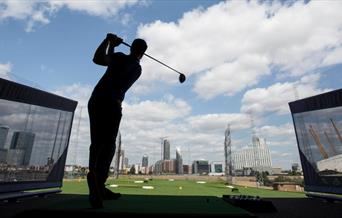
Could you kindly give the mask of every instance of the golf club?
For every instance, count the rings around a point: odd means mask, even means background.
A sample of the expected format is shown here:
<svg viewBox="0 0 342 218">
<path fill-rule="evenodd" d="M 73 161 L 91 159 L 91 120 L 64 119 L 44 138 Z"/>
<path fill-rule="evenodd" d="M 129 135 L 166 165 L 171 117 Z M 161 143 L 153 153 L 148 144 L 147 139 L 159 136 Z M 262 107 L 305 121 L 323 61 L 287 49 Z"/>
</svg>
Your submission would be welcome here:
<svg viewBox="0 0 342 218">
<path fill-rule="evenodd" d="M 179 82 L 182 83 L 186 80 L 186 76 L 182 73 L 167 65 L 160 61 L 145 53 L 144 54 L 144 55 L 157 62 L 174 71 L 179 74 Z M 124 42 L 121 43 L 125 45 L 127 45 L 125 46 L 131 47 L 128 43 Z"/>
</svg>

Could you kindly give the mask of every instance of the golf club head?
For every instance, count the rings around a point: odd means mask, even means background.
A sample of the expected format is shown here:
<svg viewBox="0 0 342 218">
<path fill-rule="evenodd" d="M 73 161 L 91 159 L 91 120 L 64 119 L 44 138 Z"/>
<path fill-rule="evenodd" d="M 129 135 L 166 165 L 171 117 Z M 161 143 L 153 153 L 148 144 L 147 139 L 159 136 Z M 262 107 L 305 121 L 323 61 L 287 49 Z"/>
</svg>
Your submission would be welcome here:
<svg viewBox="0 0 342 218">
<path fill-rule="evenodd" d="M 179 77 L 179 82 L 182 83 L 186 80 L 186 78 L 184 74 L 180 74 Z"/>
</svg>

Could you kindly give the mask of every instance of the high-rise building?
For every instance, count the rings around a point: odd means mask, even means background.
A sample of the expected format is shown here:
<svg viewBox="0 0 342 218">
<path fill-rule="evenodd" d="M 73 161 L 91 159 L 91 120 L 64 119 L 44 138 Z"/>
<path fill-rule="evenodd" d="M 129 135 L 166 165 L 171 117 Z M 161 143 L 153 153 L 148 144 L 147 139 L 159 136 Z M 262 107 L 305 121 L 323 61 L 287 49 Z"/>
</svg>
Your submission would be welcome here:
<svg viewBox="0 0 342 218">
<path fill-rule="evenodd" d="M 252 140 L 255 158 L 255 166 L 259 168 L 266 167 L 272 167 L 272 164 L 270 152 L 266 144 L 266 140 L 264 138 L 256 137 L 258 136 L 253 136 L 253 140 Z"/>
<path fill-rule="evenodd" d="M 222 173 L 223 171 L 222 164 L 214 164 L 213 167 L 215 173 Z"/>
<path fill-rule="evenodd" d="M 183 165 L 183 173 L 186 174 L 191 174 L 191 166 L 189 165 Z"/>
<path fill-rule="evenodd" d="M 124 159 L 125 161 L 125 150 L 121 150 L 120 154 L 119 165 L 119 171 L 122 172 L 125 168 Z"/>
<path fill-rule="evenodd" d="M 146 167 L 147 169 L 148 165 L 148 156 L 145 154 L 142 159 L 142 167 Z"/>
<path fill-rule="evenodd" d="M 180 148 L 176 148 L 176 174 L 183 174 L 183 162 L 181 153 Z"/>
<path fill-rule="evenodd" d="M 150 165 L 148 168 L 148 173 L 150 174 L 155 173 L 154 165 Z"/>
<path fill-rule="evenodd" d="M 210 167 L 210 173 L 214 175 L 223 175 L 225 173 L 224 170 L 224 163 L 219 161 L 213 161 L 215 162 L 211 162 Z"/>
<path fill-rule="evenodd" d="M 129 165 L 129 159 L 126 157 L 124 157 L 124 168 L 127 168 Z"/>
<path fill-rule="evenodd" d="M 5 163 L 7 160 L 7 149 L 5 149 L 5 146 L 9 130 L 10 129 L 6 126 L 0 126 L 0 163 Z"/>
<path fill-rule="evenodd" d="M 9 133 L 9 128 L 5 126 L 0 126 L 0 149 L 5 149 L 5 144 L 7 139 L 8 131 Z"/>
<path fill-rule="evenodd" d="M 163 170 L 163 160 L 158 160 L 155 164 L 154 170 L 154 174 L 162 174 Z"/>
<path fill-rule="evenodd" d="M 135 170 L 134 174 L 135 172 L 135 174 L 139 174 L 140 171 L 141 173 L 141 165 L 139 164 L 134 164 L 133 166 Z"/>
<path fill-rule="evenodd" d="M 208 175 L 210 170 L 210 168 L 209 164 L 207 160 L 195 160 L 194 162 L 193 160 L 192 168 L 192 172 L 193 174 Z"/>
<path fill-rule="evenodd" d="M 163 160 L 170 160 L 170 142 L 166 139 L 164 139 L 163 144 Z"/>
<path fill-rule="evenodd" d="M 19 166 L 24 165 L 24 160 L 26 153 L 24 149 L 9 149 L 7 152 L 7 163 L 8 165 Z"/>
<path fill-rule="evenodd" d="M 162 172 L 168 174 L 175 174 L 176 172 L 176 160 L 174 159 L 170 160 L 163 160 L 162 167 Z"/>
<path fill-rule="evenodd" d="M 244 168 L 254 168 L 258 170 L 262 170 L 262 168 L 269 169 L 272 167 L 272 164 L 270 151 L 267 146 L 266 141 L 264 138 L 260 138 L 254 135 L 252 138 L 252 146 L 249 146 L 249 148 L 238 151 L 233 153 L 232 156 L 233 163 L 234 167 L 234 170 L 241 170 Z"/>
<path fill-rule="evenodd" d="M 160 160 L 155 163 L 154 168 L 154 173 L 157 174 L 175 174 L 176 172 L 176 159 L 171 159 L 173 160 Z"/>
<path fill-rule="evenodd" d="M 7 156 L 8 150 L 6 149 L 0 149 L 0 163 L 6 163 L 7 161 Z"/>
<path fill-rule="evenodd" d="M 10 150 L 15 149 L 24 150 L 25 155 L 24 153 L 23 165 L 29 165 L 30 163 L 31 156 L 34 143 L 35 135 L 35 134 L 31 132 L 21 131 L 15 131 L 13 134 L 11 143 L 10 148 Z"/>
</svg>

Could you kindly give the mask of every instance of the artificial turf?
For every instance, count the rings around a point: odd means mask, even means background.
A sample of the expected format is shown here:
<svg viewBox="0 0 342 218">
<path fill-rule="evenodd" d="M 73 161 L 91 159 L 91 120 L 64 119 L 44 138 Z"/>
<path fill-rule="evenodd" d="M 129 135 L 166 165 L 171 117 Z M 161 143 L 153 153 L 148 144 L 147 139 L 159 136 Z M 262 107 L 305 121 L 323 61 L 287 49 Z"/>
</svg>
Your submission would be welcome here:
<svg viewBox="0 0 342 218">
<path fill-rule="evenodd" d="M 275 198 L 294 198 L 298 197 L 301 198 L 305 197 L 305 193 L 295 192 L 284 192 L 264 189 L 262 188 L 258 188 L 235 186 L 239 191 L 232 191 L 232 189 L 227 187 L 223 181 L 206 181 L 206 183 L 196 183 L 199 181 L 189 180 L 177 180 L 171 181 L 167 179 L 150 179 L 124 178 L 120 178 L 116 180 L 111 179 L 107 181 L 107 187 L 115 192 L 119 192 L 123 194 L 134 195 L 157 195 L 180 196 L 211 196 L 222 197 L 222 195 L 248 195 Z M 85 180 L 64 181 L 61 193 L 76 194 L 88 194 L 88 188 Z M 143 189 L 143 186 L 152 186 L 154 189 Z M 109 187 L 114 184 L 119 186 L 117 187 Z M 142 183 L 134 183 L 137 181 L 145 181 Z"/>
</svg>

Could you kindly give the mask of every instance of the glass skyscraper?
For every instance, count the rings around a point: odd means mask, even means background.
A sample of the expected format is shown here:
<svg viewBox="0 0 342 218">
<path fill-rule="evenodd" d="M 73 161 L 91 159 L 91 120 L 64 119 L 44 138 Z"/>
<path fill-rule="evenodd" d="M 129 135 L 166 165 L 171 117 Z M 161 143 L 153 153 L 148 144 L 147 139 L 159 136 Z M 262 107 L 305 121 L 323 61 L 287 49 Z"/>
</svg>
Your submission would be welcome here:
<svg viewBox="0 0 342 218">
<path fill-rule="evenodd" d="M 170 160 L 170 143 L 166 138 L 163 143 L 163 160 Z"/>
</svg>

